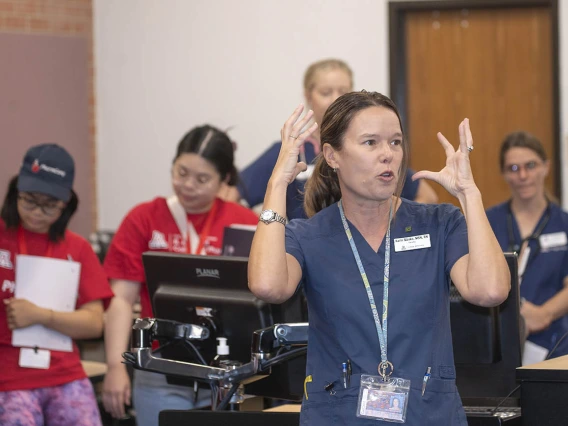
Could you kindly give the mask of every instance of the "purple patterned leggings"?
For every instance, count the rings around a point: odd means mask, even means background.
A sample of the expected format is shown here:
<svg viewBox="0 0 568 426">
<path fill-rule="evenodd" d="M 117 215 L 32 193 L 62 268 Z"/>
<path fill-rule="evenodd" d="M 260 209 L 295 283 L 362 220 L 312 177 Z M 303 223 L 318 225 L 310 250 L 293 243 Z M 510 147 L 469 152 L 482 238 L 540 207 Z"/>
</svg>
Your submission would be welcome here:
<svg viewBox="0 0 568 426">
<path fill-rule="evenodd" d="M 85 378 L 62 385 L 28 390 L 0 392 L 0 425 L 37 426 L 74 426 L 78 425 L 85 426 L 101 426 L 101 420 L 93 389 L 89 380 Z"/>
</svg>

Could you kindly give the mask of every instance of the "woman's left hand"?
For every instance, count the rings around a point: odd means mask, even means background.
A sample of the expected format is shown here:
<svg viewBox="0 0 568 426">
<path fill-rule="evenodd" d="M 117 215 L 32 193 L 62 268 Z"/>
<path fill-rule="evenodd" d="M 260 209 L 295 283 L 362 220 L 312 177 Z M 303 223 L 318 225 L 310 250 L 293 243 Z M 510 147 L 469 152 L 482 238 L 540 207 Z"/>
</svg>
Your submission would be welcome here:
<svg viewBox="0 0 568 426">
<path fill-rule="evenodd" d="M 449 141 L 439 131 L 437 136 L 446 153 L 446 165 L 440 172 L 424 171 L 419 171 L 412 176 L 413 181 L 423 178 L 431 180 L 440 184 L 451 194 L 456 197 L 466 193 L 470 190 L 477 190 L 473 177 L 470 164 L 469 155 L 473 147 L 473 139 L 469 124 L 469 119 L 465 118 L 459 125 L 459 130 L 460 144 L 456 151 Z"/>
<path fill-rule="evenodd" d="M 545 330 L 549 327 L 552 322 L 552 315 L 547 309 L 542 306 L 539 306 L 525 300 L 522 304 L 520 313 L 525 320 L 525 324 L 529 334 L 536 333 Z"/>
<path fill-rule="evenodd" d="M 44 318 L 48 310 L 44 309 L 25 299 L 20 299 L 13 298 L 4 300 L 6 307 L 8 326 L 11 330 L 27 327 L 35 324 L 42 323 L 42 319 Z"/>
</svg>

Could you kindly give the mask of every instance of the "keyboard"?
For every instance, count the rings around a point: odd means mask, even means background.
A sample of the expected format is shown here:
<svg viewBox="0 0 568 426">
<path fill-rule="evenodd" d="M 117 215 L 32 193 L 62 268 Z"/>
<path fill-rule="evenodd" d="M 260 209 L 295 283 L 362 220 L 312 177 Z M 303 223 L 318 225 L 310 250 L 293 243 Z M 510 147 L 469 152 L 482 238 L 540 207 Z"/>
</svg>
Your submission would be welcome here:
<svg viewBox="0 0 568 426">
<path fill-rule="evenodd" d="M 467 416 L 492 417 L 498 417 L 502 419 L 517 417 L 521 415 L 521 407 L 499 407 L 496 411 L 494 407 L 463 406 Z"/>
</svg>

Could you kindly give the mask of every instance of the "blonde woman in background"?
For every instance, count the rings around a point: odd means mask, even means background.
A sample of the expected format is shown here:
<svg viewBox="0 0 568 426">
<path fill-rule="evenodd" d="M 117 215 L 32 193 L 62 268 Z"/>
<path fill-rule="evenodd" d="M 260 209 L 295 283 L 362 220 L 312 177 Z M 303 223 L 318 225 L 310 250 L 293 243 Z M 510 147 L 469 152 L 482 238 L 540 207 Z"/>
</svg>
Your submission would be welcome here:
<svg viewBox="0 0 568 426">
<path fill-rule="evenodd" d="M 354 83 L 352 70 L 344 61 L 337 59 L 324 59 L 310 65 L 307 69 L 304 76 L 304 92 L 307 108 L 313 110 L 313 121 L 320 123 L 327 108 L 340 96 L 353 90 Z M 240 197 L 246 200 L 249 206 L 254 207 L 263 201 L 269 179 L 276 164 L 282 141 L 277 141 L 257 159 L 241 172 L 241 183 L 238 187 L 238 192 L 233 190 L 232 195 L 233 200 Z M 314 161 L 320 150 L 320 136 L 318 127 L 306 141 L 300 151 L 299 160 L 308 165 L 307 170 L 299 174 L 288 186 L 286 197 L 288 220 L 306 217 L 303 206 L 304 188 L 307 178 L 312 174 Z M 409 177 L 414 173 L 409 169 L 401 197 L 424 203 L 437 203 L 437 195 L 429 184 L 421 180 L 413 182 Z"/>
</svg>

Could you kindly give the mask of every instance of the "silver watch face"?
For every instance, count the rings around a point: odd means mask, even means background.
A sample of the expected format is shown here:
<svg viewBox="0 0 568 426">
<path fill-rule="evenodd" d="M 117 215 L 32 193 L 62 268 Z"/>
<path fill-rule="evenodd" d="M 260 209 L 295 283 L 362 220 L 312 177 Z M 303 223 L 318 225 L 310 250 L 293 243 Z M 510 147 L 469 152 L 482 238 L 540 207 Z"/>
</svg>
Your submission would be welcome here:
<svg viewBox="0 0 568 426">
<path fill-rule="evenodd" d="M 263 221 L 268 221 L 273 220 L 273 219 L 275 216 L 274 212 L 271 210 L 266 210 L 262 212 L 260 218 Z"/>
</svg>

